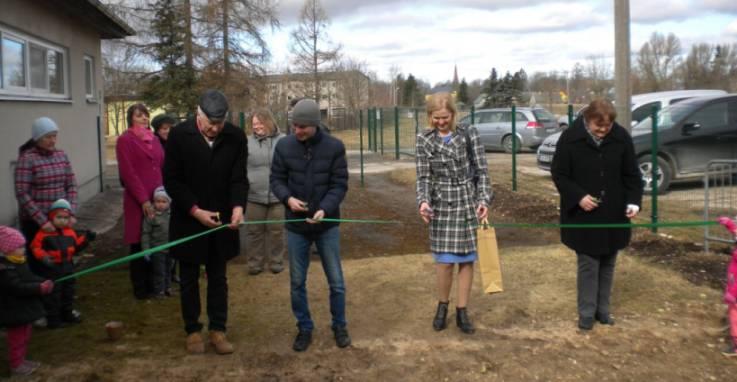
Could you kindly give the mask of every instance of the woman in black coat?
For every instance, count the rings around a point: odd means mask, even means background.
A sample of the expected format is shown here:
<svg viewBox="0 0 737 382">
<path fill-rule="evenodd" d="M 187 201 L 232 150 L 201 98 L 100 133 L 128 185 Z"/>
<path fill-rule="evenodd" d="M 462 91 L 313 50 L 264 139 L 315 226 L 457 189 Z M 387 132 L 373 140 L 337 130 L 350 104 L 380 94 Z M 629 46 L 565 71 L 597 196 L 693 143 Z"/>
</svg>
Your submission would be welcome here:
<svg viewBox="0 0 737 382">
<path fill-rule="evenodd" d="M 582 118 L 578 118 L 571 127 L 562 134 L 557 144 L 551 170 L 555 184 L 560 194 L 560 223 L 569 224 L 628 223 L 639 212 L 643 190 L 642 179 L 634 153 L 634 146 L 630 135 L 624 128 L 615 123 L 616 111 L 610 102 L 603 100 L 595 100 L 588 106 Z M 613 325 L 609 307 L 614 268 L 617 252 L 629 244 L 631 233 L 630 228 L 562 228 L 561 241 L 576 252 L 578 261 L 577 287 L 578 297 L 579 328 L 586 330 L 592 329 L 595 319 L 603 324 Z"/>
</svg>

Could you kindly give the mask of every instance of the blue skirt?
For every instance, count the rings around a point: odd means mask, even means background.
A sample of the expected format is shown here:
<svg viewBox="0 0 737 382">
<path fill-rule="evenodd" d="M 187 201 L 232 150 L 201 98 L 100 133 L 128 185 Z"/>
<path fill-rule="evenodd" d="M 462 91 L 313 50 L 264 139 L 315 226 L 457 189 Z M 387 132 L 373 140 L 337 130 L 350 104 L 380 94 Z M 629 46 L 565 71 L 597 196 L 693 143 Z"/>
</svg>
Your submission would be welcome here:
<svg viewBox="0 0 737 382">
<path fill-rule="evenodd" d="M 454 253 L 448 252 L 432 253 L 436 263 L 449 264 L 467 263 L 476 261 L 478 257 L 476 251 L 472 251 L 467 253 Z"/>
</svg>

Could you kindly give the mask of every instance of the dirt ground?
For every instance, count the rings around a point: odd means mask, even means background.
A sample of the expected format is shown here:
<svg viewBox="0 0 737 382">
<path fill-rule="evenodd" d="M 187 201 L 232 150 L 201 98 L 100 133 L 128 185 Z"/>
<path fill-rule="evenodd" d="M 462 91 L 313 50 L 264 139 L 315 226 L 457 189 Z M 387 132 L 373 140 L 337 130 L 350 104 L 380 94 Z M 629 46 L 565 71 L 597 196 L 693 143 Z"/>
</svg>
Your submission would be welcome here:
<svg viewBox="0 0 737 382">
<path fill-rule="evenodd" d="M 230 302 L 229 335 L 238 350 L 231 356 L 216 356 L 210 348 L 205 356 L 187 356 L 177 298 L 140 302 L 132 299 L 125 266 L 80 278 L 78 304 L 86 319 L 81 325 L 56 331 L 35 330 L 29 355 L 45 364 L 30 380 L 79 381 L 128 381 L 151 380 L 215 381 L 396 381 L 733 381 L 737 371 L 737 361 L 720 355 L 726 336 L 721 287 L 727 257 L 719 254 L 703 255 L 699 248 L 638 231 L 631 248 L 619 257 L 613 296 L 614 327 L 596 326 L 592 332 L 582 333 L 576 329 L 575 287 L 575 255 L 560 244 L 556 230 L 497 230 L 504 274 L 505 292 L 490 296 L 482 294 L 477 273 L 469 311 L 477 327 L 476 335 L 463 335 L 454 325 L 454 313 L 447 330 L 435 333 L 430 326 L 436 303 L 433 264 L 428 252 L 427 229 L 416 215 L 413 184 L 404 173 L 369 175 L 364 189 L 353 176 L 343 210 L 343 217 L 397 220 L 399 225 L 342 225 L 342 248 L 348 300 L 347 313 L 353 344 L 349 349 L 336 348 L 329 328 L 328 289 L 318 261 L 313 262 L 308 280 L 309 299 L 316 325 L 312 347 L 305 353 L 294 353 L 290 346 L 296 331 L 289 304 L 289 274 L 248 276 L 244 264 L 238 260 L 229 267 Z M 554 200 L 523 192 L 513 193 L 505 182 L 493 184 L 496 194 L 491 221 L 538 223 L 556 221 L 557 212 Z M 120 243 L 123 228 L 120 224 L 99 238 L 92 249 L 96 261 L 119 257 L 127 251 Z M 126 325 L 126 335 L 117 342 L 106 341 L 103 326 L 109 320 L 122 320 Z M 8 364 L 2 354 L 0 364 Z"/>
</svg>

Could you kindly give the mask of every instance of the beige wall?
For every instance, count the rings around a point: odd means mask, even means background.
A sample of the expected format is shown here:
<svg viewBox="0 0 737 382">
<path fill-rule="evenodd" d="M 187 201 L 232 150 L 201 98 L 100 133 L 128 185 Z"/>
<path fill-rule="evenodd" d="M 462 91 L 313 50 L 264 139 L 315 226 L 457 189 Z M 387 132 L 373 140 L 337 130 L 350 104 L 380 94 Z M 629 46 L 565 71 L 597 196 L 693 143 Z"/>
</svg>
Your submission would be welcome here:
<svg viewBox="0 0 737 382">
<path fill-rule="evenodd" d="M 26 101 L 3 100 L 0 95 L 0 224 L 11 224 L 15 222 L 17 210 L 11 165 L 17 158 L 17 148 L 29 138 L 32 121 L 41 116 L 48 116 L 56 121 L 60 129 L 57 147 L 65 151 L 70 158 L 79 185 L 80 201 L 87 200 L 99 191 L 99 144 L 96 121 L 103 107 L 100 43 L 99 35 L 81 22 L 51 8 L 41 1 L 3 0 L 0 23 L 4 27 L 67 49 L 68 58 L 66 72 L 71 99 L 64 102 Z M 88 102 L 85 97 L 84 80 L 84 55 L 94 57 L 97 102 Z"/>
</svg>

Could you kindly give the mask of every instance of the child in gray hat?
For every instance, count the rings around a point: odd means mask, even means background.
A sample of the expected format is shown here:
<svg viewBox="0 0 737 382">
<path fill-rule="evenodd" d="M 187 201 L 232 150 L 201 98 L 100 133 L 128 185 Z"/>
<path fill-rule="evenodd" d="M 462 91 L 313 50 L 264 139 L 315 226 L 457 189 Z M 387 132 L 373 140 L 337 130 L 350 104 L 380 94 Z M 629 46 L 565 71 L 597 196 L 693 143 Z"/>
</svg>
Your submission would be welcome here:
<svg viewBox="0 0 737 382">
<path fill-rule="evenodd" d="M 155 212 L 152 218 L 144 216 L 141 241 L 142 249 L 146 250 L 152 248 L 168 243 L 170 211 L 170 198 L 162 185 L 154 190 L 153 203 Z M 171 284 L 171 265 L 169 259 L 168 250 L 163 250 L 145 257 L 151 264 L 151 282 L 154 298 L 162 298 L 172 295 Z"/>
</svg>

